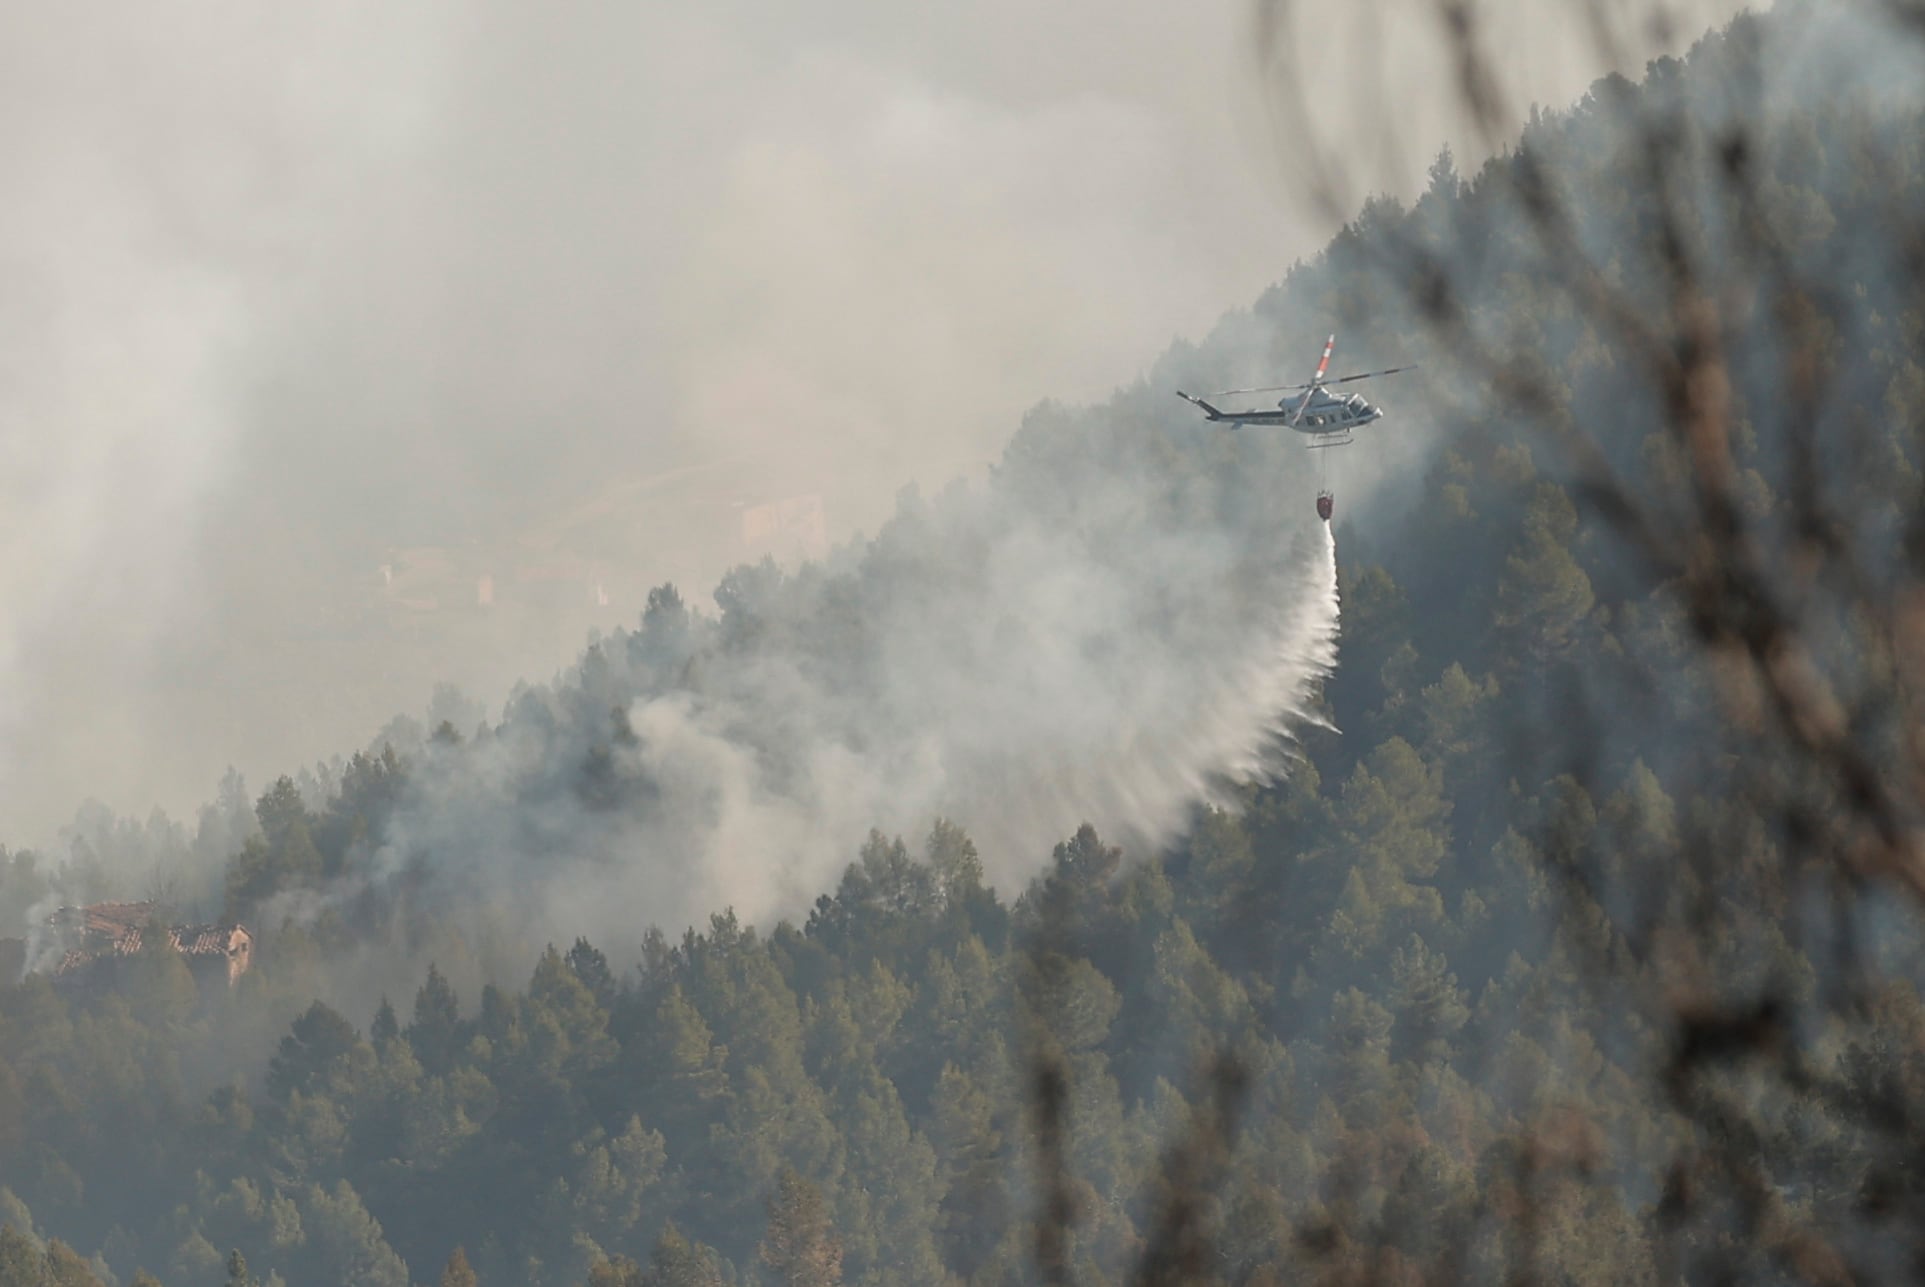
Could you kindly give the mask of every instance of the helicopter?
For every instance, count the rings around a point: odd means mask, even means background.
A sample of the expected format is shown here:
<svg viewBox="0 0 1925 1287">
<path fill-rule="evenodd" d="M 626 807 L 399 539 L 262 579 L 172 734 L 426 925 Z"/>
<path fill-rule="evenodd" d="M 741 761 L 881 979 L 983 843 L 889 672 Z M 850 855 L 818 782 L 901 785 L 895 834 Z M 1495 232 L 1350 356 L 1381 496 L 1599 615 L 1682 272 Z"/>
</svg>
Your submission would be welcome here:
<svg viewBox="0 0 1925 1287">
<path fill-rule="evenodd" d="M 1330 335 L 1311 381 L 1302 384 L 1231 390 L 1206 396 L 1216 398 L 1258 393 L 1303 391 L 1301 398 L 1282 398 L 1271 410 L 1223 411 L 1204 398 L 1178 391 L 1176 395 L 1204 410 L 1208 421 L 1229 425 L 1233 429 L 1249 426 L 1282 426 L 1310 436 L 1309 448 L 1340 447 L 1354 441 L 1353 430 L 1383 418 L 1383 411 L 1358 394 L 1332 394 L 1330 386 L 1414 370 L 1415 364 L 1327 379 L 1326 375 L 1337 337 Z M 1317 506 L 1319 516 L 1328 522 L 1335 503 L 1328 491 L 1320 491 Z"/>
</svg>

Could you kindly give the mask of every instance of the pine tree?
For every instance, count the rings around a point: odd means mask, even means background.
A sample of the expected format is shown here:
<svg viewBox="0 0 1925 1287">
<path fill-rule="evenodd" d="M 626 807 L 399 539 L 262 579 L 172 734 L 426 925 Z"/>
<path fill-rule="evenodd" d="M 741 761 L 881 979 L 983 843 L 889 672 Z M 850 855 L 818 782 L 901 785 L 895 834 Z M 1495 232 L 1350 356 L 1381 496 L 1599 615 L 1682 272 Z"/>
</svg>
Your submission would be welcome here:
<svg viewBox="0 0 1925 1287">
<path fill-rule="evenodd" d="M 893 1087 L 879 1079 L 873 1093 L 858 1094 L 851 1110 L 843 1114 L 851 1172 L 865 1178 L 863 1186 L 845 1186 L 842 1208 L 850 1217 L 841 1223 L 850 1273 L 862 1281 L 899 1282 L 940 1282 L 942 1267 L 936 1241 L 941 1195 L 934 1152 L 927 1140 L 910 1126 Z"/>
<path fill-rule="evenodd" d="M 231 1250 L 226 1263 L 227 1281 L 228 1287 L 260 1287 L 260 1280 L 250 1272 L 247 1262 L 240 1249 Z"/>
<path fill-rule="evenodd" d="M 303 1223 L 308 1233 L 308 1249 L 315 1256 L 316 1272 L 333 1281 L 363 1283 L 373 1287 L 408 1287 L 407 1267 L 385 1241 L 382 1229 L 348 1181 L 340 1180 L 331 1191 L 310 1187 L 304 1196 Z"/>
<path fill-rule="evenodd" d="M 470 1265 L 463 1247 L 457 1246 L 451 1254 L 440 1276 L 439 1287 L 478 1287 L 478 1278 Z"/>
<path fill-rule="evenodd" d="M 1390 1007 L 1395 1017 L 1392 1048 L 1393 1058 L 1399 1061 L 1409 1058 L 1431 1059 L 1447 1057 L 1450 1043 L 1470 1017 L 1465 997 L 1442 954 L 1432 951 L 1419 936 L 1412 934 L 1404 947 L 1392 952 Z"/>
<path fill-rule="evenodd" d="M 425 1069 L 432 1073 L 444 1073 L 452 1066 L 460 1040 L 461 1024 L 457 996 L 447 980 L 431 962 L 425 981 L 415 996 L 411 1021 L 406 1032 L 410 1044 Z"/>
<path fill-rule="evenodd" d="M 1461 182 L 1450 147 L 1446 144 L 1428 169 L 1428 191 L 1447 201 L 1455 201 L 1459 194 Z"/>
<path fill-rule="evenodd" d="M 963 909 L 982 894 L 984 871 L 975 844 L 961 828 L 947 819 L 940 818 L 933 824 L 925 849 L 928 865 L 933 874 L 938 895 L 947 909 Z"/>
<path fill-rule="evenodd" d="M 387 996 L 383 993 L 376 1015 L 371 1023 L 369 1033 L 370 1039 L 378 1051 L 399 1036 L 398 1019 L 394 1009 Z"/>
<path fill-rule="evenodd" d="M 269 848 L 280 849 L 295 828 L 308 826 L 312 821 L 298 788 L 290 777 L 282 775 L 260 798 L 256 805 L 256 815 Z"/>
<path fill-rule="evenodd" d="M 0 1283 L 7 1287 L 45 1287 L 47 1280 L 44 1252 L 28 1232 L 16 1228 L 11 1224 L 0 1226 Z"/>
<path fill-rule="evenodd" d="M 629 1257 L 619 1255 L 614 1257 L 600 1260 L 590 1268 L 586 1287 L 642 1287 L 645 1281 L 642 1267 Z"/>
<path fill-rule="evenodd" d="M 277 1052 L 270 1063 L 267 1081 L 270 1093 L 282 1099 L 296 1091 L 310 1093 L 322 1085 L 331 1072 L 342 1066 L 358 1047 L 365 1050 L 353 1025 L 345 1017 L 317 1000 L 291 1026 L 290 1033 L 282 1038 Z"/>
<path fill-rule="evenodd" d="M 629 1042 L 624 1052 L 624 1068 L 641 1101 L 648 1104 L 655 1119 L 662 1123 L 673 1154 L 684 1155 L 700 1148 L 708 1138 L 709 1127 L 725 1105 L 731 1083 L 724 1067 L 728 1052 L 714 1043 L 709 1027 L 678 985 L 671 985 L 652 1015 L 652 1021 Z"/>
<path fill-rule="evenodd" d="M 566 963 L 604 1010 L 611 1009 L 615 1004 L 617 989 L 616 982 L 604 953 L 592 946 L 586 938 L 578 937 L 566 956 Z"/>
<path fill-rule="evenodd" d="M 712 1252 L 701 1244 L 689 1240 L 671 1221 L 665 1225 L 653 1248 L 647 1270 L 640 1278 L 641 1287 L 723 1287 L 723 1279 Z"/>
<path fill-rule="evenodd" d="M 951 1063 L 942 1069 L 933 1098 L 931 1132 L 937 1152 L 942 1193 L 939 1222 L 942 1257 L 950 1269 L 961 1277 L 971 1278 L 988 1259 L 1008 1229 L 1011 1203 L 1002 1133 L 995 1123 L 995 1104 L 964 1072 Z"/>
<path fill-rule="evenodd" d="M 1520 546 L 1508 559 L 1499 590 L 1497 624 L 1513 631 L 1531 659 L 1537 662 L 1566 650 L 1596 602 L 1590 579 L 1568 549 L 1578 525 L 1576 509 L 1560 486 L 1547 482 L 1539 485 L 1527 511 Z"/>
<path fill-rule="evenodd" d="M 94 1266 L 67 1245 L 56 1239 L 49 1241 L 46 1252 L 46 1287 L 105 1287 Z"/>
<path fill-rule="evenodd" d="M 842 1246 L 830 1222 L 827 1207 L 819 1191 L 792 1169 L 784 1166 L 778 1176 L 776 1190 L 768 1204 L 768 1224 L 759 1252 L 762 1263 L 770 1268 L 781 1287 L 833 1287 L 841 1282 Z"/>
</svg>

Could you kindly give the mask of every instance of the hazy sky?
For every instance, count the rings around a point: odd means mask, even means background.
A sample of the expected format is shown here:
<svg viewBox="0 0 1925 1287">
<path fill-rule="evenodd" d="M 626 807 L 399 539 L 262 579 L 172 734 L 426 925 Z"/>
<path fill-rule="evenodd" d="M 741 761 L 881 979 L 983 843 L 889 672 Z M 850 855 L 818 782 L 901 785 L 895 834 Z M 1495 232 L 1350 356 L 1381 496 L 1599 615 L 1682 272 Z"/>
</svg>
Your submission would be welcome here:
<svg viewBox="0 0 1925 1287">
<path fill-rule="evenodd" d="M 1261 104 L 1250 0 L 987 2 L 942 10 L 869 0 L 668 4 L 295 3 L 0 0 L 0 555 L 0 843 L 43 839 L 89 794 L 125 811 L 191 811 L 231 762 L 255 782 L 364 742 L 388 713 L 421 709 L 436 678 L 458 678 L 496 709 L 512 675 L 545 675 L 579 644 L 587 609 L 509 626 L 386 621 L 375 570 L 395 545 L 504 545 L 620 487 L 641 583 L 676 577 L 705 603 L 708 577 L 738 554 L 725 526 L 691 527 L 693 478 L 722 497 L 822 490 L 834 535 L 874 525 L 904 481 L 935 485 L 994 456 L 1026 407 L 1045 397 L 1088 400 L 1135 379 L 1174 336 L 1201 334 L 1329 235 L 1291 196 L 1289 148 Z M 1428 4 L 1400 1 L 1306 12 L 1319 134 L 1358 163 L 1364 188 L 1407 187 L 1455 128 Z M 1542 0 L 1490 0 L 1518 107 L 1573 99 L 1602 68 L 1581 23 Z M 1686 40 L 1739 6 L 1703 0 L 1672 8 Z M 650 488 L 635 480 L 726 461 Z M 631 621 L 638 605 L 616 599 L 601 616 Z"/>
</svg>

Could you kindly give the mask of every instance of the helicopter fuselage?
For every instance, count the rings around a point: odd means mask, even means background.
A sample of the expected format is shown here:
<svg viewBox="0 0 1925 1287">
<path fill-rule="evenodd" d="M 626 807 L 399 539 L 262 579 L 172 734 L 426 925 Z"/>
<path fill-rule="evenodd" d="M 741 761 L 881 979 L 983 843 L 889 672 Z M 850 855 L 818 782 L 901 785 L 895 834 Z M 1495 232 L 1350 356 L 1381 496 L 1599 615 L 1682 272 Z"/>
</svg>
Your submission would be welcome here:
<svg viewBox="0 0 1925 1287">
<path fill-rule="evenodd" d="M 1377 421 L 1383 417 L 1383 411 L 1358 395 L 1334 396 L 1320 391 L 1300 413 L 1294 401 L 1285 399 L 1275 410 L 1221 411 L 1209 416 L 1212 420 L 1235 427 L 1275 426 L 1288 428 L 1313 437 L 1343 433 Z"/>
</svg>

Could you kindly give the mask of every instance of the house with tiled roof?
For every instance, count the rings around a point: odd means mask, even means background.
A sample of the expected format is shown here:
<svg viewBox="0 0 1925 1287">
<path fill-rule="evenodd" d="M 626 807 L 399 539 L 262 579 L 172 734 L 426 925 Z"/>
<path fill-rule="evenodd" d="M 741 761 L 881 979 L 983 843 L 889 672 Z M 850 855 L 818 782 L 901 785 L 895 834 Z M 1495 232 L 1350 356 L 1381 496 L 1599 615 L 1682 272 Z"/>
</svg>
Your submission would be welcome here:
<svg viewBox="0 0 1925 1287">
<path fill-rule="evenodd" d="M 158 924 L 158 909 L 152 902 L 111 902 L 59 909 L 46 922 L 62 950 L 52 973 L 58 983 L 98 982 L 112 975 L 114 962 L 138 954 L 148 927 Z M 181 954 L 196 980 L 205 986 L 217 981 L 231 987 L 251 966 L 255 938 L 244 925 L 211 923 L 196 925 L 177 925 L 165 930 L 171 947 Z"/>
</svg>

